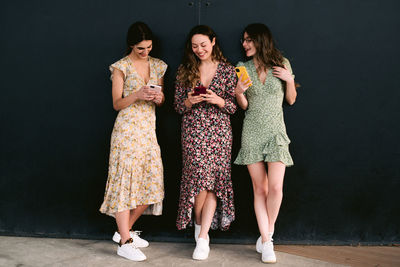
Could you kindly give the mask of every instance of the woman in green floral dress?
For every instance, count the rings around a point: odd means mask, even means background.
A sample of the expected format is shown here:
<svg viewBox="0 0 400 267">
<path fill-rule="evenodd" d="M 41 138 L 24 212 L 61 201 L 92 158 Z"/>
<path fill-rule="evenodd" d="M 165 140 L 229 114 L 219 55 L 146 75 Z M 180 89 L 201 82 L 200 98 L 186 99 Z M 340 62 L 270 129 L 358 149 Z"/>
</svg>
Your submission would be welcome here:
<svg viewBox="0 0 400 267">
<path fill-rule="evenodd" d="M 253 183 L 254 197 L 254 206 L 259 230 L 261 235 L 256 244 L 257 251 L 262 254 L 262 262 L 275 263 L 276 258 L 273 248 L 272 237 L 274 230 L 274 226 L 280 207 L 282 199 L 282 190 L 285 170 L 286 166 L 292 166 L 293 162 L 288 147 L 290 141 L 287 135 L 283 115 L 282 104 L 284 98 L 291 106 L 295 101 L 297 94 L 294 79 L 289 61 L 275 47 L 273 39 L 268 27 L 262 24 L 252 24 L 245 27 L 242 44 L 247 57 L 252 58 L 246 62 L 239 62 L 237 66 L 245 66 L 250 78 L 243 81 L 242 76 L 239 80 L 235 92 L 239 106 L 246 111 L 243 127 L 241 148 L 234 164 L 247 165 Z"/>
</svg>

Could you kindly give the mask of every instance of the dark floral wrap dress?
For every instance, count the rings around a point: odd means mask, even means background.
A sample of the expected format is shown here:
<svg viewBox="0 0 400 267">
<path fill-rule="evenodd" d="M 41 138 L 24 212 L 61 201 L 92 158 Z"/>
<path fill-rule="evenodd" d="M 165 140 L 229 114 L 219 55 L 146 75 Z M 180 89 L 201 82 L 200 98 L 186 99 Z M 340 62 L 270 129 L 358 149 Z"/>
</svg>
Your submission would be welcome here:
<svg viewBox="0 0 400 267">
<path fill-rule="evenodd" d="M 237 78 L 234 67 L 228 63 L 220 62 L 213 78 L 208 88 L 226 101 L 223 108 L 204 102 L 198 103 L 189 108 L 185 107 L 184 102 L 192 88 L 183 86 L 176 81 L 174 105 L 177 112 L 182 115 L 181 133 L 182 151 L 182 173 L 178 214 L 176 225 L 179 230 L 186 228 L 188 224 L 192 227 L 192 214 L 195 198 L 200 192 L 206 190 L 213 191 L 217 197 L 217 207 L 211 225 L 211 229 L 227 230 L 231 223 L 235 219 L 234 198 L 231 177 L 231 164 L 232 130 L 229 116 L 236 111 L 236 107 L 234 89 L 237 82 Z M 201 85 L 199 81 L 197 86 Z"/>
</svg>

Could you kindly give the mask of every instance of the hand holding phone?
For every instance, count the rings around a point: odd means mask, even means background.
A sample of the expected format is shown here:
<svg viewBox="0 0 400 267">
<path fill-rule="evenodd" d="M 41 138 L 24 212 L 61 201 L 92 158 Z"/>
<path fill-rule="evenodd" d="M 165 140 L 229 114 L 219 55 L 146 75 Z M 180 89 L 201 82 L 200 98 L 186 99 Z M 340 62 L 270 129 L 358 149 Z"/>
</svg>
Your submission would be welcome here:
<svg viewBox="0 0 400 267">
<path fill-rule="evenodd" d="M 157 92 L 161 92 L 162 87 L 158 85 L 150 84 L 149 87 L 149 89 Z"/>
<path fill-rule="evenodd" d="M 203 86 L 199 86 L 194 88 L 193 96 L 197 96 L 201 94 L 206 94 L 207 92 L 205 87 Z"/>
<path fill-rule="evenodd" d="M 235 68 L 237 76 L 238 76 L 238 78 L 242 77 L 241 80 L 243 82 L 247 80 L 248 78 L 250 81 L 250 83 L 248 85 L 249 87 L 252 86 L 252 82 L 245 67 L 246 66 L 240 66 Z"/>
</svg>

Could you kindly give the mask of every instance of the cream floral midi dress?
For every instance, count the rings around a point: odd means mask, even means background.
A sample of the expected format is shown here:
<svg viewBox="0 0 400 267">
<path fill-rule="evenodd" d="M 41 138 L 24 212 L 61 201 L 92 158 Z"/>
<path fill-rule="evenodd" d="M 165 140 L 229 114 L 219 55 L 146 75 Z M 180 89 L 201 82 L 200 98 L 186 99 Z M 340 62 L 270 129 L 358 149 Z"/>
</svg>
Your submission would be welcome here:
<svg viewBox="0 0 400 267">
<path fill-rule="evenodd" d="M 108 176 L 104 198 L 100 211 L 101 212 L 114 217 L 115 213 L 136 208 L 139 205 L 150 205 L 144 214 L 161 215 L 162 211 L 162 203 L 164 196 L 163 173 L 163 167 L 161 157 L 160 148 L 157 141 L 155 130 L 156 127 L 155 106 L 154 102 L 139 100 L 124 109 L 120 110 L 115 122 L 111 138 Z M 145 85 L 145 81 L 136 71 L 130 59 L 126 56 L 110 66 L 111 78 L 114 70 L 118 69 L 123 72 L 124 78 L 123 97 L 126 97 L 136 91 Z M 150 69 L 150 79 L 148 84 L 157 84 L 159 79 L 164 76 L 167 66 L 162 60 L 149 57 Z"/>
</svg>

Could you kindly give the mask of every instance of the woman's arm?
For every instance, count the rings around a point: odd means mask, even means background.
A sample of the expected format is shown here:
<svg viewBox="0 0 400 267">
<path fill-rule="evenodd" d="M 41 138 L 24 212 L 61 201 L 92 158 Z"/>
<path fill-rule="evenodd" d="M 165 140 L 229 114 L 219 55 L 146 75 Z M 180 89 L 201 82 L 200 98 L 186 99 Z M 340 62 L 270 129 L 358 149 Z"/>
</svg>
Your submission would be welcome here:
<svg viewBox="0 0 400 267">
<path fill-rule="evenodd" d="M 273 76 L 274 76 L 280 79 L 286 83 L 285 98 L 287 102 L 289 105 L 293 105 L 295 103 L 297 95 L 297 92 L 295 84 L 294 77 L 289 61 L 285 58 L 283 65 L 284 65 L 283 69 L 282 67 L 274 66 L 273 69 Z"/>
<path fill-rule="evenodd" d="M 144 86 L 137 91 L 133 93 L 126 97 L 123 97 L 124 75 L 122 71 L 118 69 L 114 69 L 113 73 L 112 82 L 112 91 L 113 105 L 114 109 L 118 111 L 123 109 L 129 106 L 138 100 L 154 100 L 155 93 L 149 90 L 147 86 Z"/>
<path fill-rule="evenodd" d="M 295 85 L 294 79 L 290 80 L 292 81 L 286 81 L 286 87 L 285 98 L 286 100 L 289 105 L 293 105 L 295 103 L 297 95 L 297 91 Z"/>
<path fill-rule="evenodd" d="M 251 83 L 250 77 L 244 81 L 242 81 L 242 75 L 241 75 L 238 80 L 235 90 L 236 99 L 238 103 L 239 106 L 244 110 L 246 110 L 248 106 L 248 102 L 246 97 L 244 94 L 249 87 Z"/>
<path fill-rule="evenodd" d="M 157 106 L 161 106 L 164 102 L 165 101 L 165 97 L 163 92 L 164 88 L 164 81 L 162 76 L 158 81 L 157 85 L 160 85 L 161 87 L 161 91 L 157 92 L 156 93 L 154 99 L 152 100 Z"/>
<path fill-rule="evenodd" d="M 246 110 L 248 106 L 248 102 L 246 97 L 242 92 L 241 94 L 237 93 L 236 94 L 236 99 L 239 106 L 244 110 Z"/>
<path fill-rule="evenodd" d="M 180 82 L 176 81 L 175 86 L 174 105 L 175 110 L 180 114 L 182 114 L 190 110 L 191 106 L 189 107 L 185 105 L 186 100 L 187 102 L 186 88 L 184 88 Z"/>
</svg>

